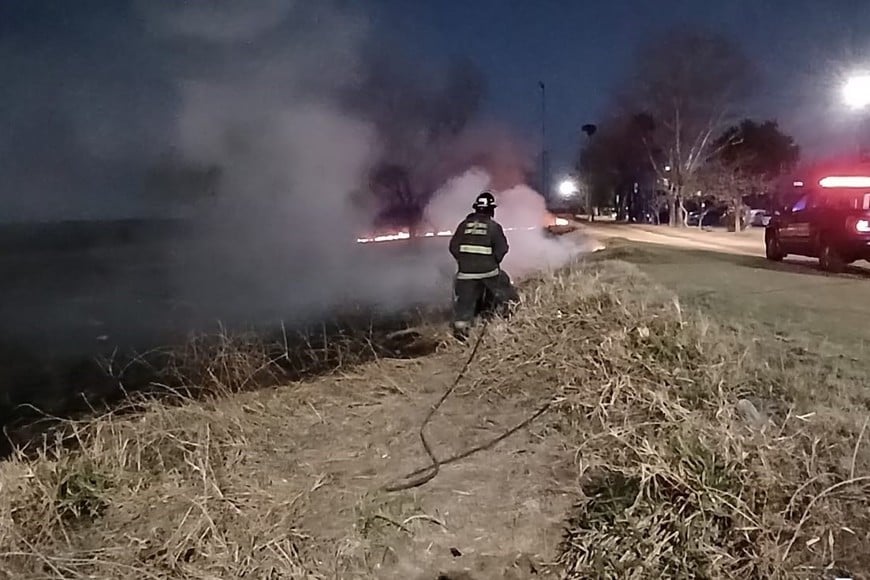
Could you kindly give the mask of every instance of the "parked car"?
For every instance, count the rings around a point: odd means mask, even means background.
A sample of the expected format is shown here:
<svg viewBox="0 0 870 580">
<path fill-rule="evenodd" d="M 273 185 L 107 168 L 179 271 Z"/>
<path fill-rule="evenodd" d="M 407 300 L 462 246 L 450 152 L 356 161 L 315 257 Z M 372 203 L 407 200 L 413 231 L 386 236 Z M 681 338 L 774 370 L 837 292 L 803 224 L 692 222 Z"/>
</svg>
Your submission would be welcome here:
<svg viewBox="0 0 870 580">
<path fill-rule="evenodd" d="M 840 273 L 850 262 L 870 258 L 870 176 L 854 175 L 832 175 L 823 178 L 816 183 L 801 188 L 803 195 L 794 203 L 775 212 L 765 231 L 766 256 L 770 260 L 778 261 L 790 254 L 817 257 L 823 270 Z"/>
<path fill-rule="evenodd" d="M 764 209 L 750 209 L 750 215 L 749 222 L 752 227 L 766 227 L 769 223 L 772 216 L 771 216 L 770 212 Z"/>
<path fill-rule="evenodd" d="M 702 220 L 701 227 L 712 227 L 720 224 L 722 217 L 725 213 L 723 209 L 719 208 L 715 208 L 706 211 L 706 213 L 699 211 L 693 211 L 688 213 L 687 220 L 687 225 L 693 227 L 699 227 L 699 221 Z"/>
</svg>

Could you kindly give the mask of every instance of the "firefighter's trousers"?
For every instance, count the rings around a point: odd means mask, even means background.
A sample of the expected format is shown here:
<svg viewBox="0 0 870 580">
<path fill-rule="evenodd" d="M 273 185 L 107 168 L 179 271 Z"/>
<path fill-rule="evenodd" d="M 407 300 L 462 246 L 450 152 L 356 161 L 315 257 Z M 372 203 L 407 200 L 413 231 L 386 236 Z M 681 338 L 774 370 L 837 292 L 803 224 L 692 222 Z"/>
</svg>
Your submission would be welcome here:
<svg viewBox="0 0 870 580">
<path fill-rule="evenodd" d="M 482 314 L 491 313 L 505 314 L 511 302 L 515 302 L 519 299 L 517 293 L 512 285 L 509 277 L 504 271 L 497 276 L 476 280 L 456 279 L 454 283 L 454 325 L 468 327 L 475 317 Z"/>
</svg>

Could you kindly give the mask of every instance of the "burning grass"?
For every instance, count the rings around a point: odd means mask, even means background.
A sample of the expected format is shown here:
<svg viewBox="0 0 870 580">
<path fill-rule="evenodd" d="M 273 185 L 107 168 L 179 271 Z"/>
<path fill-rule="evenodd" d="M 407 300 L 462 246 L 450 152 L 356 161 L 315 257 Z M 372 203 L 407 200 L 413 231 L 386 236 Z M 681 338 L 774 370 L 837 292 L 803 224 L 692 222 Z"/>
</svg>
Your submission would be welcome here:
<svg viewBox="0 0 870 580">
<path fill-rule="evenodd" d="M 493 322 L 468 377 L 472 386 L 461 396 L 506 398 L 534 404 L 552 398 L 555 410 L 538 421 L 537 429 L 571 464 L 561 484 L 577 491 L 557 558 L 566 578 L 813 578 L 837 570 L 857 575 L 870 567 L 866 549 L 870 542 L 870 455 L 866 419 L 870 398 L 860 383 L 865 372 L 849 359 L 823 359 L 772 336 L 752 335 L 684 310 L 677 301 L 624 262 L 582 264 L 524 284 L 524 304 L 509 323 Z M 34 460 L 19 456 L 0 466 L 0 572 L 14 577 L 95 578 L 338 577 L 370 540 L 371 530 L 363 526 L 324 551 L 321 537 L 331 525 L 302 526 L 304 512 L 315 508 L 309 493 L 325 485 L 348 486 L 351 482 L 319 480 L 309 489 L 291 485 L 295 456 L 305 451 L 285 431 L 304 400 L 288 388 L 270 393 L 252 393 L 166 405 L 150 399 L 140 403 L 136 414 L 112 413 L 87 422 L 70 424 L 66 442 L 49 441 Z M 187 357 L 200 377 L 243 388 L 252 369 L 277 364 L 273 357 L 247 357 L 228 347 L 219 355 Z M 354 370 L 372 393 L 398 393 L 388 386 L 426 378 L 398 376 L 374 363 Z M 464 352 L 455 344 L 443 356 L 458 365 Z M 419 401 L 404 401 L 409 413 L 419 414 Z M 338 513 L 341 506 L 331 504 L 322 513 Z M 336 446 L 343 445 L 341 432 L 334 432 Z M 379 532 L 379 545 L 390 540 Z"/>
</svg>

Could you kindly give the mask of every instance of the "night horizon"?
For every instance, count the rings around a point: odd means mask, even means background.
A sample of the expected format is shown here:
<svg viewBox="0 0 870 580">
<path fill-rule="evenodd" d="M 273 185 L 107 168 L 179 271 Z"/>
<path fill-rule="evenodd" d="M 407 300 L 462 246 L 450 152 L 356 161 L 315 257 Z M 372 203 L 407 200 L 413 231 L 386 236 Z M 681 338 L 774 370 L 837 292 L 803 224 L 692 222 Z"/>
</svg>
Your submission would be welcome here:
<svg viewBox="0 0 870 580">
<path fill-rule="evenodd" d="M 625 1 L 585 7 L 575 3 L 543 2 L 534 6 L 519 2 L 438 3 L 380 1 L 364 4 L 336 3 L 348 15 L 335 38 L 347 33 L 358 35 L 360 56 L 386 50 L 398 53 L 393 63 L 416 74 L 418 87 L 426 92 L 426 76 L 433 73 L 435 87 L 450 59 L 466 59 L 480 71 L 487 90 L 474 116 L 500 125 L 517 136 L 532 155 L 541 148 L 541 81 L 547 87 L 547 142 L 553 175 L 568 173 L 575 165 L 583 123 L 600 123 L 612 108 L 613 93 L 624 81 L 635 50 L 645 40 L 667 31 L 710 30 L 734 41 L 758 68 L 760 86 L 748 103 L 745 116 L 759 120 L 774 119 L 799 142 L 805 159 L 841 153 L 851 146 L 855 116 L 841 104 L 840 85 L 853 70 L 862 70 L 861 52 L 868 42 L 860 39 L 861 23 L 870 20 L 870 7 L 852 1 L 829 4 L 824 10 L 809 1 L 789 3 L 788 8 L 760 7 L 750 1 L 712 7 L 698 2 L 633 3 Z M 0 8 L 0 42 L 7 132 L 0 148 L 8 165 L 2 215 L 39 214 L 38 205 L 55 207 L 51 214 L 78 213 L 85 217 L 104 211 L 121 215 L 141 212 L 143 171 L 148 163 L 179 148 L 176 124 L 185 80 L 215 73 L 231 80 L 233 67 L 243 75 L 251 74 L 228 61 L 234 53 L 253 60 L 279 47 L 295 25 L 280 2 L 262 4 L 252 19 L 237 17 L 240 38 L 202 37 L 194 42 L 179 28 L 172 33 L 157 21 L 164 17 L 160 3 L 91 1 L 72 5 L 52 1 L 4 2 Z M 328 66 L 323 73 L 355 76 L 354 70 L 330 73 Z M 316 41 L 318 47 L 328 47 L 328 34 Z M 35 143 L 52 142 L 48 151 Z"/>
</svg>

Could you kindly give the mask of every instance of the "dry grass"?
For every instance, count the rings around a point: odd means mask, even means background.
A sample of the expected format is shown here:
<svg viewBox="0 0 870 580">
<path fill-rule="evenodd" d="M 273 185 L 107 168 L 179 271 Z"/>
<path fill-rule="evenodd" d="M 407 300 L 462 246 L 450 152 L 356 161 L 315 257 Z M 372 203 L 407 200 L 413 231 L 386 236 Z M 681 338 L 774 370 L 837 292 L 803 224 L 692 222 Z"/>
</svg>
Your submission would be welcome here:
<svg viewBox="0 0 870 580">
<path fill-rule="evenodd" d="M 479 379 L 498 392 L 533 392 L 557 386 L 562 415 L 553 427 L 573 443 L 576 471 L 582 494 L 569 520 L 561 559 L 569 578 L 819 578 L 824 571 L 847 570 L 854 574 L 870 569 L 870 504 L 870 442 L 863 440 L 870 397 L 862 385 L 863 370 L 796 350 L 770 336 L 745 335 L 738 328 L 725 328 L 681 307 L 677 301 L 656 290 L 633 267 L 610 263 L 562 273 L 530 287 L 524 308 L 510 324 L 498 326 L 475 371 Z"/>
<path fill-rule="evenodd" d="M 82 446 L 74 453 L 46 448 L 37 461 L 7 461 L 2 473 L 2 512 L 0 569 L 11 577 L 94 578 L 218 577 L 297 578 L 303 569 L 297 546 L 305 537 L 293 527 L 294 500 L 247 478 L 253 476 L 245 462 L 250 455 L 239 417 L 222 416 L 207 404 L 191 404 L 171 410 L 154 403 L 140 418 L 104 417 L 76 430 Z M 265 513 L 253 506 L 270 506 Z"/>
<path fill-rule="evenodd" d="M 7 455 L 7 444 L 20 448 L 30 446 L 47 432 L 64 426 L 70 418 L 79 419 L 112 410 L 118 413 L 140 411 L 139 403 L 160 399 L 165 404 L 187 403 L 191 399 L 218 397 L 323 376 L 383 357 L 412 358 L 433 353 L 445 336 L 432 326 L 445 318 L 444 310 L 415 311 L 410 309 L 391 319 L 372 319 L 373 313 L 354 313 L 318 327 L 292 330 L 282 328 L 270 333 L 221 329 L 218 333 L 192 335 L 180 345 L 131 354 L 115 354 L 110 358 L 64 360 L 58 367 L 0 346 L 0 364 L 8 368 L 17 364 L 19 373 L 12 373 L 20 382 L 0 381 L 0 399 L 12 392 L 23 393 L 26 402 L 0 401 L 0 424 L 6 436 L 0 440 L 0 457 Z M 10 356 L 15 362 L 2 361 L 2 354 Z"/>
<path fill-rule="evenodd" d="M 104 369 L 121 382 L 138 375 L 150 379 L 148 387 L 131 391 L 127 399 L 104 413 L 71 420 L 48 416 L 43 427 L 0 466 L 0 578 L 282 578 L 321 577 L 305 568 L 299 546 L 308 538 L 293 526 L 303 494 L 288 494 L 287 479 L 274 477 L 274 466 L 263 468 L 256 450 L 280 447 L 281 413 L 262 409 L 256 388 L 339 372 L 384 356 L 403 357 L 432 352 L 437 345 L 437 335 L 424 325 L 407 331 L 358 327 L 269 338 L 251 333 L 194 336 L 183 347 L 150 352 L 122 364 L 105 360 Z M 244 397 L 248 391 L 249 404 L 227 405 L 229 397 Z"/>
<path fill-rule="evenodd" d="M 263 386 L 270 386 L 285 381 L 296 381 L 332 373 L 340 369 L 352 367 L 385 356 L 410 357 L 429 354 L 435 350 L 437 343 L 420 336 L 424 333 L 433 334 L 428 320 L 409 329 L 409 325 L 419 322 L 420 312 L 407 312 L 391 320 L 377 320 L 362 315 L 295 332 L 282 329 L 268 337 L 257 331 L 237 332 L 222 331 L 216 334 L 196 335 L 180 346 L 139 356 L 122 368 L 113 368 L 107 363 L 108 371 L 117 373 L 120 381 L 128 373 L 130 367 L 151 366 L 151 376 L 166 382 L 157 386 L 183 390 L 186 395 L 213 395 L 222 396 Z M 434 311 L 430 316 L 443 318 L 444 312 Z"/>
<path fill-rule="evenodd" d="M 469 376 L 475 396 L 526 401 L 530 410 L 537 401 L 556 400 L 555 410 L 538 424 L 555 449 L 566 449 L 572 467 L 563 485 L 573 484 L 578 494 L 558 557 L 566 578 L 817 578 L 824 570 L 847 569 L 854 575 L 870 567 L 866 548 L 870 543 L 870 436 L 865 419 L 870 402 L 859 381 L 863 373 L 844 360 L 825 360 L 769 336 L 751 336 L 684 311 L 669 294 L 656 288 L 634 268 L 616 261 L 578 266 L 525 284 L 524 305 L 509 323 L 493 323 Z M 365 503 L 352 518 L 360 521 L 354 542 L 322 549 L 317 543 L 322 530 L 301 524 L 315 488 L 349 483 L 319 480 L 305 490 L 290 485 L 295 456 L 305 450 L 284 432 L 294 410 L 272 405 L 272 399 L 253 393 L 222 401 L 214 397 L 170 407 L 153 400 L 141 402 L 137 414 L 112 414 L 68 427 L 75 446 L 48 441 L 34 459 L 17 457 L 0 465 L 0 574 L 15 578 L 339 578 L 369 536 L 383 544 L 394 524 L 409 521 L 404 498 Z M 230 390 L 244 389 L 253 376 L 282 363 L 274 354 L 243 355 L 225 343 L 220 351 L 186 358 L 200 376 Z M 357 370 L 372 393 L 396 392 L 376 365 Z M 464 353 L 455 344 L 444 355 L 455 363 Z"/>
</svg>

